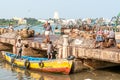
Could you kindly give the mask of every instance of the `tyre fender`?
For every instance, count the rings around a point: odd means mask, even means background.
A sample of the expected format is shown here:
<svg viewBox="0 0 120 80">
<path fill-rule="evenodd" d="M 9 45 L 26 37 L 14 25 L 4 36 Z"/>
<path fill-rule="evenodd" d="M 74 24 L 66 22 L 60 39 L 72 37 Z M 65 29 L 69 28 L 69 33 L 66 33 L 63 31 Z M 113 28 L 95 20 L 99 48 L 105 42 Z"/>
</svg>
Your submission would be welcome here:
<svg viewBox="0 0 120 80">
<path fill-rule="evenodd" d="M 30 64 L 29 60 L 25 60 L 24 65 L 25 69 L 29 69 L 30 65 Z"/>
<path fill-rule="evenodd" d="M 13 56 L 10 61 L 11 64 L 13 64 L 15 60 L 15 58 Z"/>
<path fill-rule="evenodd" d="M 41 61 L 38 63 L 40 68 L 43 68 L 44 67 L 44 63 Z"/>
</svg>

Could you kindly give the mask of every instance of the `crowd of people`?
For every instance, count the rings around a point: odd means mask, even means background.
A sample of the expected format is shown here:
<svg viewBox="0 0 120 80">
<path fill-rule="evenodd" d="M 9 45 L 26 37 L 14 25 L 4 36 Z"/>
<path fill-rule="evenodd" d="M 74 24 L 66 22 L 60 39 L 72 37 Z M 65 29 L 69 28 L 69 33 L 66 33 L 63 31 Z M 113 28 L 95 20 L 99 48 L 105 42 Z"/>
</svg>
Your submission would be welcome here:
<svg viewBox="0 0 120 80">
<path fill-rule="evenodd" d="M 111 46 L 113 43 L 115 46 L 115 33 L 112 28 L 108 28 L 103 30 L 102 28 L 98 28 L 98 29 L 95 34 L 96 34 L 96 38 L 94 44 L 94 48 L 98 48 L 96 46 L 97 43 L 100 43 L 100 48 L 104 49 L 103 48 L 103 42 L 107 41 L 109 44 L 106 46 Z"/>
</svg>

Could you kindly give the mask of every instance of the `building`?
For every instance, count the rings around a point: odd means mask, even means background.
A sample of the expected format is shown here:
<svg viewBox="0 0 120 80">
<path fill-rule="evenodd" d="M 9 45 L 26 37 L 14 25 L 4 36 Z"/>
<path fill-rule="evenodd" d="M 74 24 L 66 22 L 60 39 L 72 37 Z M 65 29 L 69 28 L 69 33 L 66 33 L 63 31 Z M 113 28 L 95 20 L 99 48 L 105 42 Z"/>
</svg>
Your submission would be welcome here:
<svg viewBox="0 0 120 80">
<path fill-rule="evenodd" d="M 53 18 L 55 19 L 59 19 L 59 15 L 57 11 L 54 12 L 54 17 Z"/>
<path fill-rule="evenodd" d="M 13 20 L 17 20 L 18 22 L 18 24 L 27 24 L 27 21 L 25 19 L 16 17 L 13 17 Z"/>
</svg>

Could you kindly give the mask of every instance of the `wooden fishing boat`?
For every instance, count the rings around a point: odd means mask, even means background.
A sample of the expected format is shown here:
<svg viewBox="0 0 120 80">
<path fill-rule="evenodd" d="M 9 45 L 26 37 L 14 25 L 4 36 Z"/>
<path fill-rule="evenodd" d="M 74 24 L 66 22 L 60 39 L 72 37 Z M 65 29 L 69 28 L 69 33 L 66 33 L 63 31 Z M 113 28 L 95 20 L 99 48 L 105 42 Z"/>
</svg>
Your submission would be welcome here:
<svg viewBox="0 0 120 80">
<path fill-rule="evenodd" d="M 18 73 L 18 75 L 19 77 L 15 78 L 19 80 L 21 80 L 20 78 L 23 77 L 23 79 L 22 80 L 24 80 L 24 78 L 27 78 L 28 77 L 30 78 L 29 80 L 56 80 L 57 79 L 57 80 L 71 80 L 71 78 L 70 75 L 51 74 L 51 73 L 44 73 L 44 72 L 33 71 L 33 70 L 25 70 L 17 67 L 11 67 L 11 65 L 8 64 L 9 64 L 4 62 L 4 65 L 1 66 L 8 70 L 7 71 L 14 71 L 15 73 Z M 23 75 L 19 75 L 19 73 L 23 74 Z M 23 76 L 26 76 L 26 77 L 23 77 Z M 27 80 L 25 79 L 25 80 Z"/>
<path fill-rule="evenodd" d="M 22 56 L 22 58 L 16 58 L 15 59 L 16 55 L 9 52 L 2 52 L 2 54 L 6 61 L 7 61 L 11 64 L 16 66 L 28 69 L 32 69 L 41 71 L 46 72 L 63 73 L 61 74 L 70 74 L 70 73 L 72 66 L 72 60 L 62 59 L 53 59 L 49 60 L 46 58 L 38 58 L 27 56 Z"/>
</svg>

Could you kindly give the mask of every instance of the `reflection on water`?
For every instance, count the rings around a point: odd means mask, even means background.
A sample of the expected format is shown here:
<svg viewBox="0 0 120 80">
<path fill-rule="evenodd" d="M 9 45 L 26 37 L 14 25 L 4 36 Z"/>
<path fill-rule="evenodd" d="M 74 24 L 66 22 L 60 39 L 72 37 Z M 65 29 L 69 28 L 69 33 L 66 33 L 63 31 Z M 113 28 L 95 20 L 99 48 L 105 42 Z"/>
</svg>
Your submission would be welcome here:
<svg viewBox="0 0 120 80">
<path fill-rule="evenodd" d="M 106 69 L 91 71 L 83 71 L 79 73 L 68 75 L 55 74 L 51 73 L 47 73 L 34 71 L 21 69 L 22 68 L 13 67 L 3 60 L 4 59 L 0 57 L 0 80 L 120 80 L 120 71 L 119 67 L 117 67 Z"/>
</svg>

